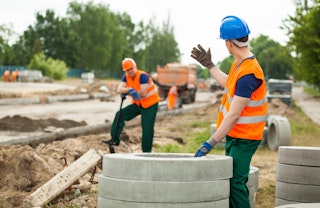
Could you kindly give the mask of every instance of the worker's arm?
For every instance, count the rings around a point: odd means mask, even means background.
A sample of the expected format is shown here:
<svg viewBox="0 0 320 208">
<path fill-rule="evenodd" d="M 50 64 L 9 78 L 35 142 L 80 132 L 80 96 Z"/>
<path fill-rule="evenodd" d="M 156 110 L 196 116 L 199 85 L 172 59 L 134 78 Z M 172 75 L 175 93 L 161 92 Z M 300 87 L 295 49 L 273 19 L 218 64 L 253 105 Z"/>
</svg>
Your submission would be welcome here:
<svg viewBox="0 0 320 208">
<path fill-rule="evenodd" d="M 120 82 L 117 89 L 117 93 L 122 94 L 128 94 L 129 93 L 129 89 L 131 88 L 128 87 L 126 82 Z"/>
<path fill-rule="evenodd" d="M 204 142 L 200 148 L 198 150 L 195 155 L 195 157 L 199 157 L 203 156 L 207 154 L 213 149 L 215 145 L 221 141 L 228 133 L 236 123 L 240 117 L 243 110 L 247 105 L 250 100 L 250 98 L 243 97 L 237 96 L 235 95 L 231 105 L 229 111 L 223 120 L 217 131 L 212 135 L 211 136 L 208 141 Z"/>
<path fill-rule="evenodd" d="M 147 84 L 141 84 L 140 86 L 140 90 L 138 91 L 140 98 L 144 98 L 147 94 L 147 89 L 148 91 L 149 85 Z"/>
<path fill-rule="evenodd" d="M 236 123 L 240 117 L 243 110 L 246 107 L 250 100 L 250 98 L 243 97 L 237 96 L 235 95 L 231 104 L 230 109 L 226 116 L 224 118 L 218 129 L 211 137 L 212 138 L 216 140 L 214 141 L 220 142 L 228 133 Z"/>
<path fill-rule="evenodd" d="M 213 66 L 209 71 L 211 75 L 217 82 L 220 86 L 225 87 L 226 85 L 228 75 L 226 74 L 222 71 L 216 66 Z"/>
</svg>

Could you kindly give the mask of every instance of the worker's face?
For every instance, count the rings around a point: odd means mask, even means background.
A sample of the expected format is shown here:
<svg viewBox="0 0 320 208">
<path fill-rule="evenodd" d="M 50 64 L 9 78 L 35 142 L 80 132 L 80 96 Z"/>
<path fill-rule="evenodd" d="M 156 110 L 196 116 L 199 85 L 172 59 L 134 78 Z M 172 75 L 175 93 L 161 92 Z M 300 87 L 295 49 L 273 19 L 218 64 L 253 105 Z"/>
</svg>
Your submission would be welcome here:
<svg viewBox="0 0 320 208">
<path fill-rule="evenodd" d="M 127 75 L 131 76 L 129 77 L 134 77 L 136 73 L 136 66 L 134 67 L 129 69 L 125 71 Z"/>
</svg>

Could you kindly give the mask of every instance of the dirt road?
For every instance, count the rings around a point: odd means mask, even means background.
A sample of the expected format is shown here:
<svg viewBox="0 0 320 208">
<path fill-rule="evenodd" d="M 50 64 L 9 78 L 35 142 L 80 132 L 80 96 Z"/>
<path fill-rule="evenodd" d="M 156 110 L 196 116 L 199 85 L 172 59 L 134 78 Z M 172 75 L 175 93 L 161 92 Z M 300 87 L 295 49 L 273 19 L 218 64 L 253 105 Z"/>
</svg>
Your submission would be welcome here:
<svg viewBox="0 0 320 208">
<path fill-rule="evenodd" d="M 313 98 L 312 96 L 306 93 L 304 93 L 303 88 L 304 87 L 294 87 L 292 92 L 292 96 L 297 106 L 299 106 L 312 120 L 314 122 L 320 125 L 320 99 Z"/>
<path fill-rule="evenodd" d="M 39 103 L 41 104 L 16 104 L 0 105 L 0 118 L 11 117 L 10 122 L 20 125 L 30 126 L 30 131 L 4 131 L 6 127 L 0 128 L 1 134 L 0 139 L 0 143 L 9 144 L 11 140 L 15 141 L 19 139 L 29 138 L 41 135 L 44 133 L 41 129 L 34 129 L 31 123 L 27 121 L 27 118 L 33 120 L 33 121 L 40 120 L 38 125 L 45 123 L 45 120 L 54 119 L 61 121 L 71 121 L 78 122 L 80 126 L 83 123 L 89 126 L 102 124 L 113 121 L 115 114 L 119 109 L 121 100 L 119 95 L 115 94 L 108 83 L 101 83 L 100 86 L 108 86 L 110 90 L 106 91 L 111 95 L 108 99 L 88 99 L 69 102 Z M 0 94 L 10 98 L 15 96 L 26 97 L 42 97 L 49 96 L 52 94 L 59 95 L 63 94 L 67 91 L 74 93 L 80 85 L 82 89 L 86 88 L 89 91 L 93 89 L 89 84 L 81 85 L 78 83 L 74 85 L 55 84 L 35 83 L 0 83 Z M 188 105 L 183 105 L 182 109 L 189 109 L 194 108 L 204 103 L 214 102 L 216 95 L 207 91 L 198 91 L 196 98 L 196 102 Z M 130 97 L 124 100 L 123 107 L 131 103 Z M 60 127 L 68 126 L 66 122 L 61 122 Z M 3 118 L 2 122 L 7 122 Z M 27 126 L 23 129 L 27 130 Z M 77 126 L 75 122 L 75 127 Z"/>
</svg>

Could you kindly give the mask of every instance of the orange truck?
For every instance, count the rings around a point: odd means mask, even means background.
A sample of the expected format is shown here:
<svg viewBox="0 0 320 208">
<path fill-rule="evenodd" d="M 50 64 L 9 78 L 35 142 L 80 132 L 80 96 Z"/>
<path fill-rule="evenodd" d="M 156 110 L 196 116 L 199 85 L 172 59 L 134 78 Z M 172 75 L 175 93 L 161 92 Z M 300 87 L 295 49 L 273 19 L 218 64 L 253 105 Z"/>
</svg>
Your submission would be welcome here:
<svg viewBox="0 0 320 208">
<path fill-rule="evenodd" d="M 169 91 L 172 86 L 176 86 L 178 90 L 178 95 L 181 100 L 182 104 L 186 104 L 190 103 L 195 102 L 195 100 L 197 89 L 197 84 L 196 65 L 186 65 L 178 63 L 169 63 L 162 67 L 158 66 L 156 75 L 152 77 L 154 81 L 157 84 L 160 97 L 164 100 L 166 99 Z"/>
</svg>

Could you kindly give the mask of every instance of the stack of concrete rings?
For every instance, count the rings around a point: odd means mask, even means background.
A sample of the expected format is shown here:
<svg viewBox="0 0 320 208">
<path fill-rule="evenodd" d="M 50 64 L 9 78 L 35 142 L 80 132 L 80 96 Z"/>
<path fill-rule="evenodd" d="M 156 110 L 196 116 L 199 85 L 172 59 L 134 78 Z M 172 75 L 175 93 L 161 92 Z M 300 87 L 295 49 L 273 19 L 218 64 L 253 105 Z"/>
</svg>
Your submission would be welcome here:
<svg viewBox="0 0 320 208">
<path fill-rule="evenodd" d="M 258 191 L 259 187 L 259 168 L 258 168 L 254 166 L 250 166 L 250 169 L 247 183 L 246 184 L 247 187 L 249 191 L 249 196 L 250 206 L 251 208 L 255 208 L 255 200 L 256 192 Z"/>
<path fill-rule="evenodd" d="M 276 194 L 275 205 L 277 206 L 289 204 L 310 203 L 320 203 L 320 158 L 320 147 L 284 146 L 280 146 L 278 153 L 278 160 L 276 178 Z M 296 206 L 292 206 L 293 208 Z"/>
<path fill-rule="evenodd" d="M 276 150 L 281 146 L 288 146 L 290 145 L 291 137 L 291 131 L 290 124 L 287 118 L 279 115 L 269 115 L 267 120 L 268 126 L 267 143 L 270 150 Z"/>
<path fill-rule="evenodd" d="M 209 207 L 222 208 L 229 207 L 230 182 L 229 181 L 232 176 L 232 170 L 233 162 L 231 157 L 220 155 L 208 155 L 204 157 L 195 158 L 193 154 L 175 153 L 129 153 L 125 154 L 117 153 L 115 154 L 106 154 L 103 158 L 103 171 L 99 178 L 98 203 L 98 208 L 117 208 L 121 207 L 132 208 L 186 208 L 205 208 Z"/>
</svg>

